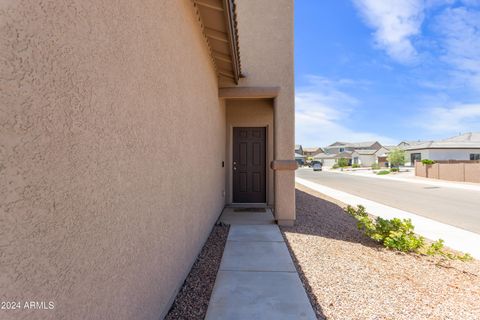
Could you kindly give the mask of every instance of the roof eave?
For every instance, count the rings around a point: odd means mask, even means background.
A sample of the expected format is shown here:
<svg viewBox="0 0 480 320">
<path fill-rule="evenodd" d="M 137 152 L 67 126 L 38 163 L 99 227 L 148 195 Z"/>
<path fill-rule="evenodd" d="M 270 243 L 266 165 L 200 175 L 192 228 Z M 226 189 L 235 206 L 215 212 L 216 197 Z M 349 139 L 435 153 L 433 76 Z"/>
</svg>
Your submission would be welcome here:
<svg viewBox="0 0 480 320">
<path fill-rule="evenodd" d="M 196 13 L 211 56 L 215 71 L 219 79 L 219 83 L 230 85 L 233 84 L 238 85 L 240 77 L 242 77 L 241 70 L 237 23 L 236 8 L 234 0 L 191 0 L 196 8 Z"/>
<path fill-rule="evenodd" d="M 232 61 L 232 66 L 234 73 L 234 80 L 235 84 L 238 85 L 238 82 L 241 76 L 241 69 L 239 49 L 238 38 L 238 32 L 236 14 L 236 6 L 233 0 L 224 0 L 225 12 L 226 23 L 228 27 L 228 34 L 229 38 Z"/>
</svg>

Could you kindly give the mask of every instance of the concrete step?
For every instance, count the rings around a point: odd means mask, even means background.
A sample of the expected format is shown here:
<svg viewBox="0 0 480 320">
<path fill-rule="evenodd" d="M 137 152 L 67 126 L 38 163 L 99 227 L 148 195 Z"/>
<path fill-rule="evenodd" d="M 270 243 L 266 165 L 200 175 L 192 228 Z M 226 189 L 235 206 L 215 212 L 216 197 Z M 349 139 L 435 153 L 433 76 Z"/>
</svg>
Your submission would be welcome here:
<svg viewBox="0 0 480 320">
<path fill-rule="evenodd" d="M 275 220 L 272 212 L 270 208 L 261 208 L 257 211 L 252 211 L 250 207 L 248 211 L 239 211 L 240 208 L 227 207 L 223 211 L 218 221 L 230 225 L 234 225 L 238 224 L 247 225 L 256 225 L 275 224 Z"/>
</svg>

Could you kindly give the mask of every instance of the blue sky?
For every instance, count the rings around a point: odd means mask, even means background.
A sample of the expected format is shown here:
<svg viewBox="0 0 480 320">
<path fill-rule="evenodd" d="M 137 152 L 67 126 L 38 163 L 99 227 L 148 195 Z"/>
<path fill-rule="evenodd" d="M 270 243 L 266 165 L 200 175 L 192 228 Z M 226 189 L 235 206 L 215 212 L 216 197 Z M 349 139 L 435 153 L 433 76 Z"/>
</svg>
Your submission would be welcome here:
<svg viewBox="0 0 480 320">
<path fill-rule="evenodd" d="M 378 140 L 385 144 L 396 144 L 403 140 L 431 140 L 447 138 L 465 132 L 480 131 L 480 0 L 295 0 L 295 44 L 296 142 L 306 146 L 324 146 L 336 141 L 355 141 Z"/>
</svg>

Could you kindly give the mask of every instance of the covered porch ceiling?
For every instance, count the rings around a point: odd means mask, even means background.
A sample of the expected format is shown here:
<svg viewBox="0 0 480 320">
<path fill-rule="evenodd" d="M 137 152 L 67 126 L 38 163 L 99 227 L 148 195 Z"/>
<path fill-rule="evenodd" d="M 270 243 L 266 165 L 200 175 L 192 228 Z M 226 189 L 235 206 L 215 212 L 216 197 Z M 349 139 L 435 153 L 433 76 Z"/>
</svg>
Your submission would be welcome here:
<svg viewBox="0 0 480 320">
<path fill-rule="evenodd" d="M 238 41 L 238 35 L 234 0 L 192 0 L 197 10 L 201 23 L 205 37 L 209 46 L 219 80 L 224 83 L 231 83 L 238 84 L 238 81 L 241 76 L 241 71 Z"/>
</svg>

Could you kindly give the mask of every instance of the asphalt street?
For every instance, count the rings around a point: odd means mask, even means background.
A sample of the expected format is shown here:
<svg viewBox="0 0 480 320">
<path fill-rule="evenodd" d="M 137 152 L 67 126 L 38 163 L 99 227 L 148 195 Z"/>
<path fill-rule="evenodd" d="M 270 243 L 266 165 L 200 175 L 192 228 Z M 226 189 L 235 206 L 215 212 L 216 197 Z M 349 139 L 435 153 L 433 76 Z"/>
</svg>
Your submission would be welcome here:
<svg viewBox="0 0 480 320">
<path fill-rule="evenodd" d="M 304 168 L 296 171 L 296 176 L 334 189 L 348 193 L 395 208 L 420 215 L 431 219 L 457 227 L 480 234 L 480 191 L 465 190 L 427 184 L 419 184 L 392 180 L 364 177 L 332 172 L 320 171 L 315 172 L 311 169 Z"/>
</svg>

